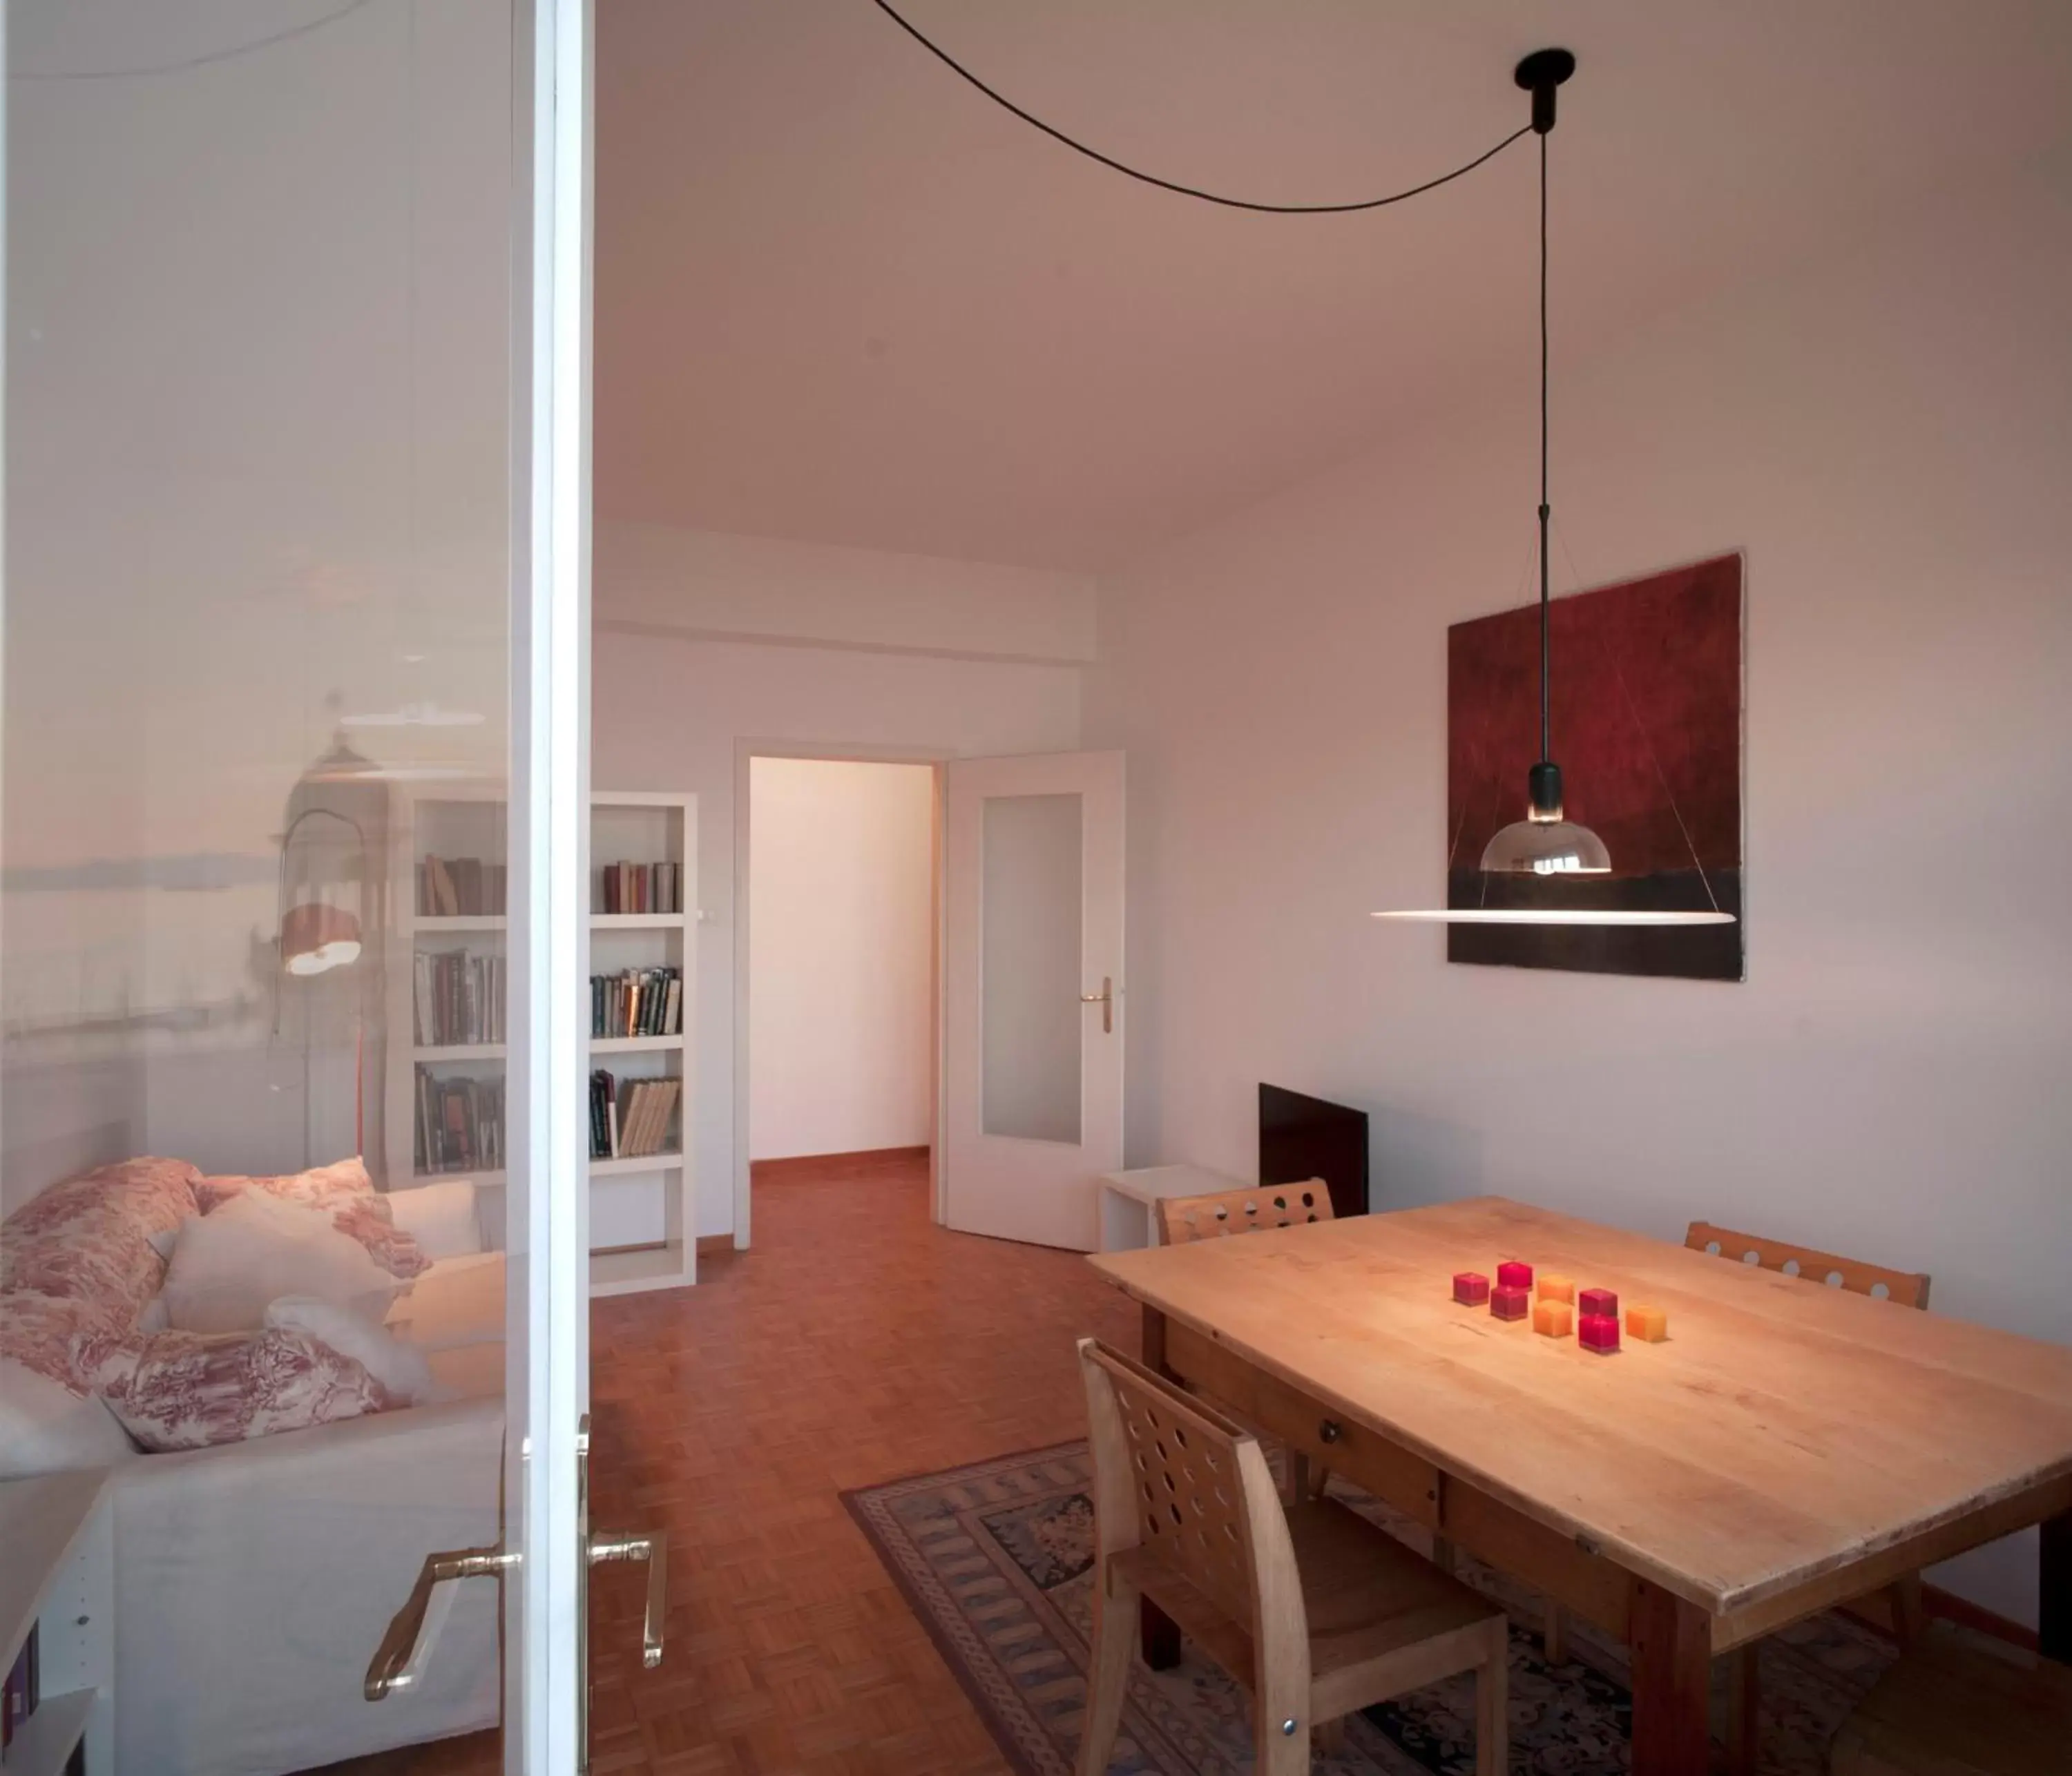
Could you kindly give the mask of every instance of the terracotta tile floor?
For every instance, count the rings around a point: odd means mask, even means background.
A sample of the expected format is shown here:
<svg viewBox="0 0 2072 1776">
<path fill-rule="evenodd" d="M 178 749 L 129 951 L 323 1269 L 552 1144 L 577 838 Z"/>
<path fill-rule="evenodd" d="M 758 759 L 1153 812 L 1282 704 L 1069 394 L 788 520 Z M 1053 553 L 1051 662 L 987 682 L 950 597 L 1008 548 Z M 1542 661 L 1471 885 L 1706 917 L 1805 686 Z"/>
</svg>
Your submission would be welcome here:
<svg viewBox="0 0 2072 1776">
<path fill-rule="evenodd" d="M 668 1531 L 671 1598 L 664 1663 L 651 1674 L 638 1664 L 643 1577 L 639 1568 L 601 1568 L 594 1589 L 594 1773 L 689 1776 L 798 1772 L 829 1776 L 1005 1771 L 1006 1763 L 840 1502 L 841 1490 L 1083 1435 L 1083 1407 L 1071 1341 L 1092 1331 L 1134 1350 L 1136 1315 L 1076 1255 L 951 1234 L 929 1221 L 925 1161 L 903 1159 L 799 1170 L 755 1186 L 754 1251 L 705 1262 L 696 1289 L 600 1301 L 593 1311 L 595 1519 L 601 1527 Z M 487 1776 L 498 1767 L 496 1737 L 483 1735 L 338 1767 L 357 1776 Z"/>
</svg>

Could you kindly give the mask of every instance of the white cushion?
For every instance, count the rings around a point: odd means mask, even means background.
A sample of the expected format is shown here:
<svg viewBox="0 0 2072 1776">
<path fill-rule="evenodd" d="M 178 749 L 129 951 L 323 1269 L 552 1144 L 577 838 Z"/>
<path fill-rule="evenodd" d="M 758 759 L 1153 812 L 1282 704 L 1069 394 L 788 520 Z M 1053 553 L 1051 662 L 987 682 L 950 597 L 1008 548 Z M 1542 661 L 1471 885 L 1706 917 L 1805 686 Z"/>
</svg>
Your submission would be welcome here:
<svg viewBox="0 0 2072 1776">
<path fill-rule="evenodd" d="M 394 1294 L 395 1280 L 357 1241 L 335 1230 L 330 1213 L 279 1200 L 257 1191 L 246 1191 L 210 1214 L 183 1222 L 162 1289 L 172 1330 L 204 1333 L 258 1330 L 269 1303 L 286 1295 L 307 1296 L 340 1305 L 354 1305 L 377 1323 Z"/>
<path fill-rule="evenodd" d="M 0 1359 L 0 1482 L 37 1474 L 105 1467 L 136 1455 L 135 1445 L 98 1397 L 76 1396 L 63 1385 L 11 1359 Z"/>
<path fill-rule="evenodd" d="M 429 1355 L 473 1345 L 500 1342 L 505 1336 L 505 1255 L 492 1253 L 440 1261 L 413 1281 L 408 1293 L 397 1297 L 385 1318 L 388 1329 Z"/>
<path fill-rule="evenodd" d="M 457 1179 L 388 1192 L 385 1198 L 397 1227 L 413 1236 L 426 1258 L 437 1260 L 479 1253 L 483 1248 L 476 1207 L 476 1186 L 471 1179 Z"/>
<path fill-rule="evenodd" d="M 424 1354 L 391 1335 L 379 1325 L 349 1309 L 310 1296 L 289 1296 L 270 1303 L 265 1312 L 265 1327 L 301 1329 L 331 1349 L 360 1363 L 391 1395 L 422 1404 L 434 1396 L 434 1376 Z"/>
</svg>

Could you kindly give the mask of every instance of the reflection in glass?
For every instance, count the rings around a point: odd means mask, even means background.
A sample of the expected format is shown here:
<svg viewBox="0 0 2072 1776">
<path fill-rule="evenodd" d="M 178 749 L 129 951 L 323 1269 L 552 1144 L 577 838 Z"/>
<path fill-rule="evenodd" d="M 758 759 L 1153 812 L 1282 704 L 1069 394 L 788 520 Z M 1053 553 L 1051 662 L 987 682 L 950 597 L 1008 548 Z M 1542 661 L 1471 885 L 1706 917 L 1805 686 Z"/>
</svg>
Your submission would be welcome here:
<svg viewBox="0 0 2072 1776">
<path fill-rule="evenodd" d="M 1079 1003 L 1083 924 L 1082 806 L 1077 793 L 989 797 L 984 807 L 981 886 L 982 1125 L 986 1134 L 1076 1144 L 1081 1140 L 1081 1043 L 1084 1017 Z"/>
</svg>

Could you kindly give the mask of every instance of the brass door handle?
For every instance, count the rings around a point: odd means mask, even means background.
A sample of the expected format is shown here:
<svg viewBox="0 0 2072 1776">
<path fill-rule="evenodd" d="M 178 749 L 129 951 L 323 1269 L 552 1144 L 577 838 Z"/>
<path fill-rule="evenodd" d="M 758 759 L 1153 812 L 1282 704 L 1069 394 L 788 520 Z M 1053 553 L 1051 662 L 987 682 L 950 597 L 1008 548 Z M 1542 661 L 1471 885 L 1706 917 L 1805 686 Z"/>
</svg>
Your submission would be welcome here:
<svg viewBox="0 0 2072 1776">
<path fill-rule="evenodd" d="M 660 1531 L 642 1535 L 599 1532 L 590 1535 L 587 1545 L 587 1562 L 592 1565 L 611 1562 L 645 1561 L 648 1570 L 643 1625 L 643 1668 L 656 1669 L 662 1661 L 667 1600 L 667 1536 Z"/>
<path fill-rule="evenodd" d="M 416 1683 L 421 1665 L 420 1645 L 435 1589 L 441 1585 L 473 1577 L 498 1577 L 517 1564 L 519 1556 L 495 1547 L 437 1552 L 426 1558 L 405 1605 L 392 1619 L 367 1670 L 362 1690 L 366 1700 L 376 1701 Z"/>
<path fill-rule="evenodd" d="M 1097 993 L 1083 993 L 1079 996 L 1081 1004 L 1100 1004 L 1103 1009 L 1103 1030 L 1104 1034 L 1112 1034 L 1112 1021 L 1114 997 L 1112 977 L 1104 976 L 1101 991 Z"/>
</svg>

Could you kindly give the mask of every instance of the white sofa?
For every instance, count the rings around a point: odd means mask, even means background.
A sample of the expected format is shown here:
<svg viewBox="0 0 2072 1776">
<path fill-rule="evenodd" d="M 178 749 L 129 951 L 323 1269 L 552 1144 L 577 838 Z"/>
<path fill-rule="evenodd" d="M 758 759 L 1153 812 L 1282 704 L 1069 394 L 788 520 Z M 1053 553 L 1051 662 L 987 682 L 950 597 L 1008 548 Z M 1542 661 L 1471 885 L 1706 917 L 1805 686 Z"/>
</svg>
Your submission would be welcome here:
<svg viewBox="0 0 2072 1776">
<path fill-rule="evenodd" d="M 438 1401 L 208 1447 L 139 1454 L 96 1400 L 71 1400 L 68 1411 L 101 1422 L 77 1446 L 80 1462 L 114 1462 L 116 1756 L 125 1776 L 274 1776 L 495 1725 L 500 1714 L 500 1599 L 493 1582 L 450 1587 L 450 1606 L 417 1681 L 376 1703 L 363 1699 L 364 1673 L 428 1553 L 500 1540 L 504 1429 L 501 1254 L 442 1257 L 415 1281 L 391 1312 L 391 1332 L 426 1350 Z M 158 1260 L 183 1190 L 174 1161 L 135 1161 L 141 1182 L 117 1177 L 54 1240 L 32 1234 L 0 1249 L 0 1334 L 13 1308 L 15 1353 L 49 1334 L 52 1317 L 88 1292 L 96 1301 L 112 1283 L 133 1313 L 165 1268 Z M 33 1387 L 47 1402 L 53 1384 L 14 1367 L 17 1393 Z M 27 1422 L 0 1410 L 0 1430 Z"/>
</svg>

